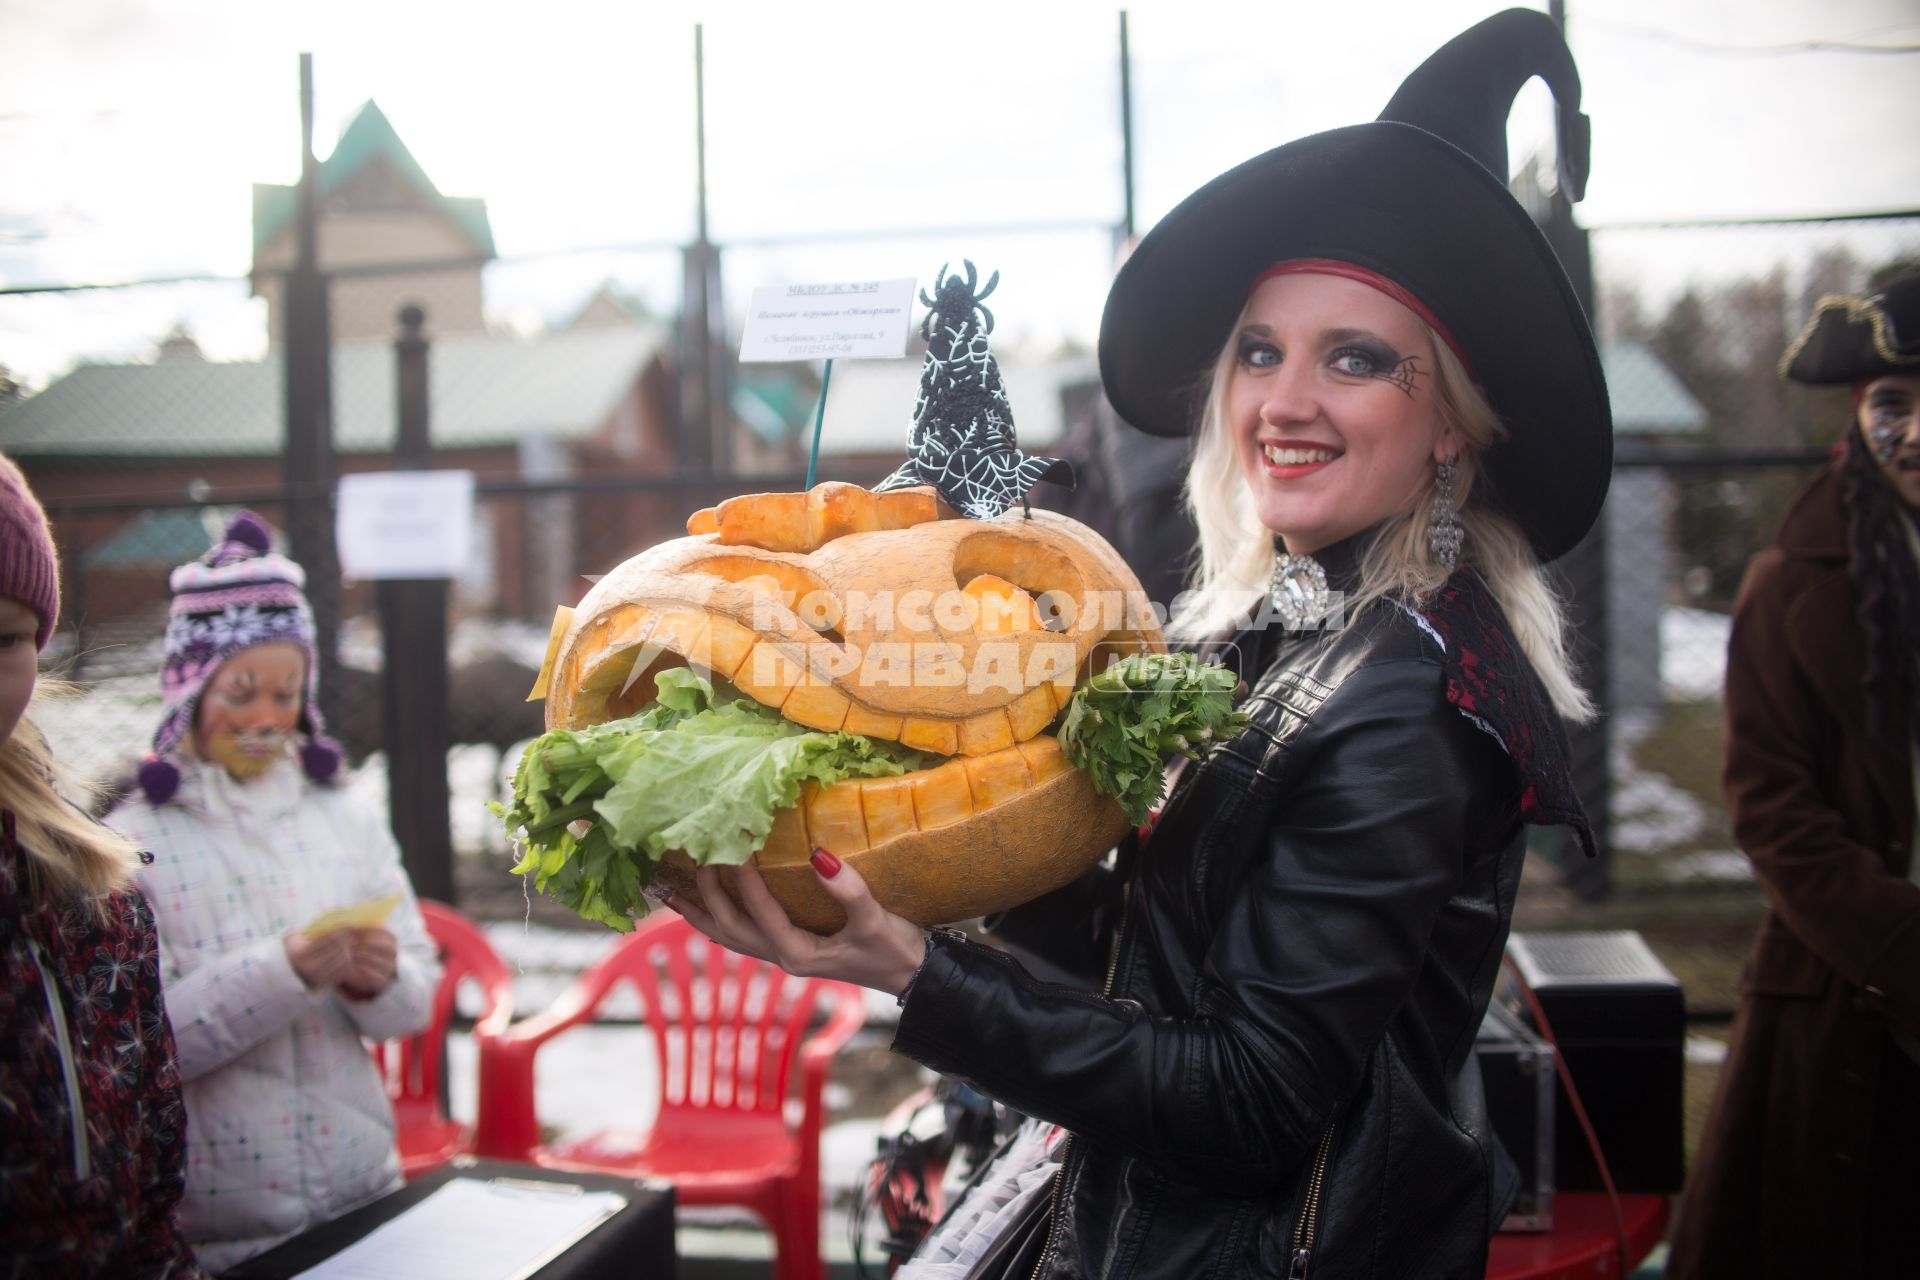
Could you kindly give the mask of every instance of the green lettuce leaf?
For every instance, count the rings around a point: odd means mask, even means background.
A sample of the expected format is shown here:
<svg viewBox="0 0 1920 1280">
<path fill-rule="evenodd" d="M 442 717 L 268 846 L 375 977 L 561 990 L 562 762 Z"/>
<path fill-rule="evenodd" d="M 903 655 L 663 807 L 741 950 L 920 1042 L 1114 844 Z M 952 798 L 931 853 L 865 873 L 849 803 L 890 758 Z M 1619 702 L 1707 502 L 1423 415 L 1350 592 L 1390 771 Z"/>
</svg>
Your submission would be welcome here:
<svg viewBox="0 0 1920 1280">
<path fill-rule="evenodd" d="M 1219 743 L 1243 730 L 1247 715 L 1233 709 L 1232 696 L 1238 678 L 1223 666 L 1201 663 L 1193 654 L 1183 653 L 1133 654 L 1084 681 L 1075 690 L 1058 733 L 1067 760 L 1090 774 L 1097 792 L 1115 798 L 1138 827 L 1164 795 L 1164 764 L 1175 754 L 1198 760 Z"/>
<path fill-rule="evenodd" d="M 624 931 L 647 909 L 643 892 L 661 855 L 678 848 L 701 865 L 742 864 L 765 842 L 777 810 L 795 804 L 807 779 L 824 785 L 855 776 L 895 776 L 930 766 L 935 760 L 911 749 L 853 734 L 808 730 L 743 697 L 723 699 L 709 680 L 688 669 L 675 669 L 657 676 L 658 700 L 636 715 L 578 730 L 556 730 L 531 743 L 517 768 L 512 802 L 492 807 L 525 848 L 513 871 L 534 876 L 536 887 L 582 915 Z"/>
<path fill-rule="evenodd" d="M 625 932 L 647 909 L 644 891 L 664 853 L 678 848 L 700 865 L 738 865 L 764 844 L 778 810 L 794 805 L 808 779 L 826 785 L 851 777 L 899 775 L 935 766 L 939 758 L 857 734 L 808 730 L 686 668 L 657 676 L 658 699 L 636 715 L 581 729 L 552 731 L 530 745 L 517 767 L 512 800 L 491 806 L 523 850 L 512 871 L 533 877 L 536 888 L 582 915 Z M 1176 753 L 1196 758 L 1243 727 L 1246 717 L 1232 709 L 1233 674 L 1181 653 L 1132 655 L 1080 684 L 1063 718 L 1059 735 L 1067 759 L 1090 774 L 1097 792 L 1117 799 L 1137 826 L 1162 796 L 1164 761 Z"/>
</svg>

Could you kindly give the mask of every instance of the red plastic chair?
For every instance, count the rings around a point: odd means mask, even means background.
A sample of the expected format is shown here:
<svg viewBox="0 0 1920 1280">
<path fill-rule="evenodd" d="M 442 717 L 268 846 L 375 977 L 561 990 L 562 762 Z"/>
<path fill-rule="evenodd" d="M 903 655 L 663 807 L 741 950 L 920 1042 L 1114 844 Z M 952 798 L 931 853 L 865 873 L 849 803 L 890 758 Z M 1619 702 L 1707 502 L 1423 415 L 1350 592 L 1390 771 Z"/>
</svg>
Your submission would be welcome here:
<svg viewBox="0 0 1920 1280">
<path fill-rule="evenodd" d="M 717 948 L 670 911 L 655 911 L 542 1015 L 481 1039 L 481 1106 L 474 1151 L 481 1156 L 528 1161 L 551 1168 L 663 1179 L 674 1184 L 680 1205 L 742 1205 L 766 1222 L 776 1239 L 778 1280 L 819 1280 L 823 1273 L 820 1249 L 822 1092 L 832 1058 L 865 1021 L 861 989 L 846 983 L 793 977 L 772 965 Z M 662 1091 L 658 1115 L 644 1136 L 607 1132 L 542 1146 L 534 1104 L 534 1058 L 540 1047 L 561 1032 L 591 1018 L 609 992 L 621 981 L 634 984 L 653 1043 Z M 798 1122 L 788 1116 L 789 1100 L 798 1095 Z M 813 1027 L 817 1006 L 827 1005 L 821 1024 Z"/>
<path fill-rule="evenodd" d="M 371 1048 L 393 1107 L 403 1174 L 409 1180 L 441 1167 L 473 1147 L 473 1127 L 449 1118 L 445 1105 L 445 1040 L 461 984 L 471 979 L 481 987 L 484 1007 L 475 1028 L 476 1038 L 505 1032 L 513 1016 L 512 984 L 507 968 L 477 924 L 454 909 L 436 901 L 421 900 L 418 904 L 426 928 L 441 954 L 442 976 L 434 993 L 429 1027 L 413 1037 L 376 1044 Z"/>
</svg>

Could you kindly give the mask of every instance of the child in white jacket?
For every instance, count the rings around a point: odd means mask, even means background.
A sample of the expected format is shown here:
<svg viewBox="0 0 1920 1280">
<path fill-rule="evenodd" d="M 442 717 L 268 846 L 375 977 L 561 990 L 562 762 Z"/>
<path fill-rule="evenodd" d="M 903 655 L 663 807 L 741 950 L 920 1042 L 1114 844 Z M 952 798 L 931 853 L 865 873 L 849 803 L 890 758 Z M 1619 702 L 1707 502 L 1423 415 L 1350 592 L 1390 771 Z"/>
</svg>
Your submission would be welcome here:
<svg viewBox="0 0 1920 1280">
<path fill-rule="evenodd" d="M 362 1037 L 378 1040 L 415 1033 L 426 1025 L 439 968 L 392 839 L 381 820 L 332 785 L 339 754 L 322 736 L 313 698 L 313 624 L 300 567 L 272 551 L 265 523 L 243 512 L 208 555 L 175 571 L 162 677 L 165 713 L 136 795 L 110 814 L 108 822 L 155 856 L 139 878 L 159 925 L 162 978 L 176 1033 L 190 1125 L 183 1227 L 209 1269 L 220 1271 L 395 1187 L 400 1181 L 391 1107 Z M 367 904 L 364 921 L 346 927 L 309 929 L 324 912 Z"/>
</svg>

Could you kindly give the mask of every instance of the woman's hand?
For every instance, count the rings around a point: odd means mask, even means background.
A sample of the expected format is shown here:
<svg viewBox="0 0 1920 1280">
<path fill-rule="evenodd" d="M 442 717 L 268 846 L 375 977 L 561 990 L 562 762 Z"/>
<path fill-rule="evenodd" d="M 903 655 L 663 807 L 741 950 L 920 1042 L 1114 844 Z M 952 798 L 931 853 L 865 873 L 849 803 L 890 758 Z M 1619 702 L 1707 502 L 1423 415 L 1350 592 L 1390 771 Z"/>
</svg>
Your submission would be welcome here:
<svg viewBox="0 0 1920 1280">
<path fill-rule="evenodd" d="M 342 993 L 352 999 L 365 1000 L 375 997 L 391 983 L 397 970 L 398 944 L 396 936 L 389 930 L 376 926 L 342 931 L 349 936 L 351 962 L 348 973 L 339 984 Z"/>
<path fill-rule="evenodd" d="M 775 963 L 792 974 L 846 981 L 898 996 L 917 971 L 926 953 L 921 927 L 888 912 L 875 901 L 860 875 L 824 849 L 816 849 L 811 862 L 828 892 L 845 910 L 848 922 L 839 932 L 824 938 L 793 925 L 751 862 L 736 868 L 735 882 L 742 902 L 737 905 L 722 887 L 716 870 L 702 866 L 695 873 L 704 908 L 680 897 L 669 897 L 665 904 L 683 915 L 698 931 L 729 949 Z"/>
<path fill-rule="evenodd" d="M 288 934 L 283 942 L 291 967 L 309 989 L 322 990 L 336 986 L 348 976 L 353 964 L 352 944 L 345 930 L 336 930 L 316 937 L 297 932 Z"/>
</svg>

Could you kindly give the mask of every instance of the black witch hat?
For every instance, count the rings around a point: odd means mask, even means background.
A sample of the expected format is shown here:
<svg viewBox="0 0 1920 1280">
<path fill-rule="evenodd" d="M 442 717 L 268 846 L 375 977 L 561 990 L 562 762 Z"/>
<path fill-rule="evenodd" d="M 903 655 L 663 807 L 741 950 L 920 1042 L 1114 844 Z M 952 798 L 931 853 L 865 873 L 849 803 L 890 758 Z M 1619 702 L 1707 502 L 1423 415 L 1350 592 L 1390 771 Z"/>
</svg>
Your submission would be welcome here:
<svg viewBox="0 0 1920 1280">
<path fill-rule="evenodd" d="M 1786 378 L 1809 385 L 1842 384 L 1900 373 L 1920 373 L 1920 275 L 1898 279 L 1871 296 L 1830 295 L 1822 298 L 1802 332 L 1781 358 L 1781 374 Z"/>
<path fill-rule="evenodd" d="M 1576 67 L 1556 24 L 1539 11 L 1515 9 L 1496 14 L 1448 42 L 1408 77 L 1378 120 L 1305 137 L 1260 155 L 1207 183 L 1172 210 L 1144 238 L 1115 277 L 1103 317 L 1098 353 L 1105 390 L 1123 419 L 1155 435 L 1182 435 L 1193 430 L 1207 374 L 1258 275 L 1282 260 L 1317 259 L 1353 264 L 1398 283 L 1429 310 L 1456 342 L 1509 434 L 1486 457 L 1487 496 L 1522 527 L 1543 562 L 1570 550 L 1597 518 L 1611 473 L 1612 431 L 1607 392 L 1595 343 L 1578 299 L 1545 236 L 1507 189 L 1506 122 L 1515 93 L 1533 75 L 1544 77 L 1558 102 L 1560 188 L 1572 200 L 1584 194 L 1590 135 Z"/>
<path fill-rule="evenodd" d="M 977 519 L 992 519 L 1025 497 L 1034 484 L 1043 479 L 1072 488 L 1074 471 L 1067 461 L 1027 455 L 1018 450 L 1009 400 L 987 338 L 993 327 L 992 312 L 981 302 L 999 283 L 997 270 L 980 289 L 975 264 L 965 261 L 965 280 L 942 265 L 935 279 L 935 297 L 920 292 L 921 302 L 931 308 L 920 329 L 928 345 L 909 437 L 907 462 L 875 488 L 882 491 L 931 484 L 959 513 Z"/>
</svg>

